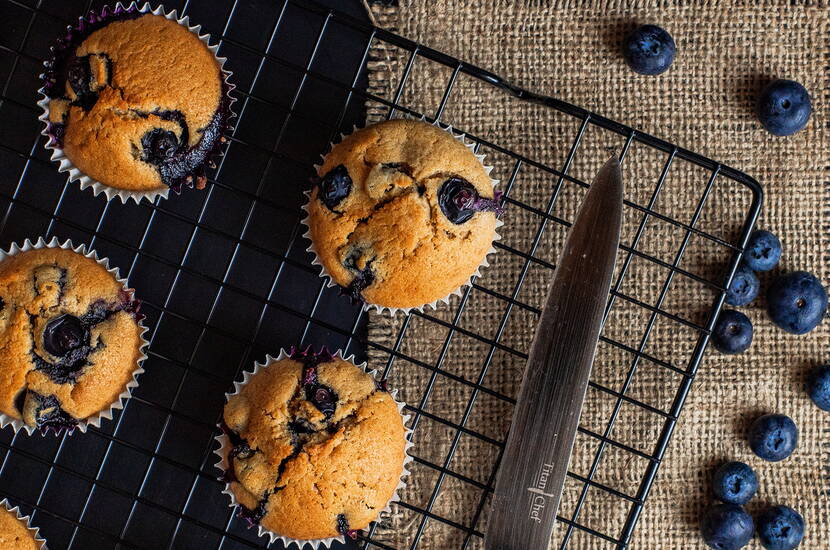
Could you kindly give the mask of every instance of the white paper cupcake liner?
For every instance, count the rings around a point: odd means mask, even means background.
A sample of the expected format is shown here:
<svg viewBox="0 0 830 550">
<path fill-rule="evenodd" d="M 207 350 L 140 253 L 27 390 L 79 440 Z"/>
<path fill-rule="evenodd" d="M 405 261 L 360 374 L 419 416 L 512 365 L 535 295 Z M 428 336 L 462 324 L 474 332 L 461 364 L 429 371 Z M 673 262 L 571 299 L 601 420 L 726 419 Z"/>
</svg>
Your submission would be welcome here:
<svg viewBox="0 0 830 550">
<path fill-rule="evenodd" d="M 70 239 L 62 243 L 54 236 L 48 243 L 42 236 L 34 243 L 27 238 L 21 247 L 14 242 L 8 251 L 0 250 L 0 263 L 8 258 L 17 254 L 43 248 L 59 248 L 72 251 L 95 261 L 106 269 L 122 286 L 124 291 L 133 296 L 134 290 L 127 286 L 127 280 L 120 277 L 118 267 L 110 268 L 108 258 L 100 258 L 95 251 L 89 249 L 82 244 L 75 247 Z M 84 434 L 89 426 L 99 428 L 103 420 L 111 420 L 115 410 L 123 409 L 124 404 L 131 396 L 133 389 L 139 385 L 137 377 L 144 372 L 142 364 L 147 357 L 146 352 L 149 343 L 144 336 L 148 330 L 140 320 L 137 322 L 141 330 L 140 335 L 141 342 L 139 348 L 140 354 L 136 362 L 136 367 L 124 389 L 110 407 L 93 416 L 83 419 L 78 419 L 77 427 L 67 430 L 70 434 L 77 430 Z M 15 432 L 23 428 L 30 436 L 37 430 L 43 435 L 47 432 L 57 432 L 54 430 L 40 430 L 35 426 L 26 425 L 21 419 L 14 418 L 0 412 L 0 429 L 11 426 Z"/>
<path fill-rule="evenodd" d="M 399 312 L 406 314 L 413 310 L 423 312 L 425 307 L 437 308 L 439 303 L 449 304 L 450 297 L 454 295 L 462 297 L 464 288 L 472 285 L 473 278 L 481 277 L 481 269 L 489 266 L 488 257 L 498 251 L 492 245 L 475 271 L 464 283 L 444 297 L 422 305 L 408 308 L 398 308 L 379 305 L 363 301 L 363 309 L 367 311 L 373 309 L 382 315 L 386 310 L 393 317 Z M 303 235 L 311 244 L 306 250 L 314 255 L 312 265 L 319 266 L 320 270 L 319 276 L 327 280 L 327 287 L 339 286 L 320 260 L 312 239 L 309 222 L 309 205 L 311 198 L 311 190 L 303 192 L 307 199 L 302 208 L 306 215 L 301 221 L 306 230 Z M 470 150 L 482 165 L 487 175 L 491 174 L 493 167 L 484 163 L 485 154 L 475 153 L 475 143 L 467 140 L 464 133 L 455 133 L 452 125 L 444 125 L 436 121 L 429 124 L 447 132 Z M 504 224 L 498 217 L 492 242 L 502 239 L 497 229 Z M 418 117 L 407 116 L 403 118 L 428 122 L 424 116 Z M 340 142 L 359 128 L 355 126 L 350 134 L 340 134 Z M 500 181 L 490 177 L 494 190 Z M 329 152 L 336 143 L 331 141 L 328 147 Z M 315 171 L 319 170 L 322 164 L 314 164 Z"/>
<path fill-rule="evenodd" d="M 20 522 L 24 524 L 32 536 L 38 546 L 39 550 L 48 550 L 45 539 L 41 538 L 39 535 L 39 528 L 31 526 L 31 516 L 22 516 L 22 515 L 18 506 L 12 507 L 10 502 L 5 498 L 0 501 L 0 506 L 9 512 L 15 515 Z"/>
<path fill-rule="evenodd" d="M 399 482 L 386 506 L 379 512 L 377 520 L 391 512 L 391 504 L 400 500 L 400 494 L 406 486 L 405 479 L 410 473 L 406 466 L 413 460 L 410 454 L 410 450 L 414 445 L 411 440 L 413 431 L 407 426 L 410 416 L 403 413 L 404 404 L 396 399 L 397 389 L 389 392 L 398 409 L 403 421 L 405 430 L 405 456 Z M 341 543 L 345 543 L 345 536 L 341 536 L 321 539 L 303 540 L 286 537 L 257 525 L 259 537 L 267 536 L 272 544 L 279 539 L 286 548 L 294 544 L 301 550 L 307 545 L 316 550 L 321 546 L 328 548 L 336 541 Z M 291 353 L 281 349 L 277 357 L 267 355 L 264 362 L 255 362 L 253 371 L 244 372 L 242 381 L 234 383 L 234 391 L 225 394 L 226 403 L 231 396 L 238 394 L 245 385 L 261 370 L 279 361 L 291 358 Z M 224 473 L 230 471 L 231 465 L 228 458 L 232 445 L 230 439 L 223 429 L 220 434 L 214 438 L 219 444 L 219 448 L 214 451 L 220 460 L 214 465 Z M 369 370 L 365 362 L 358 365 L 354 362 L 354 356 L 344 357 L 341 351 L 337 350 L 332 357 L 346 361 L 354 365 L 370 375 L 377 381 L 377 370 Z M 241 507 L 230 487 L 230 482 L 226 482 L 225 486 L 222 492 L 230 498 L 229 508 Z"/>
<path fill-rule="evenodd" d="M 225 96 L 225 106 L 220 105 L 220 109 L 225 107 L 228 112 L 220 127 L 220 136 L 205 161 L 205 165 L 211 167 L 215 165 L 215 159 L 222 156 L 225 150 L 224 144 L 227 140 L 226 136 L 232 127 L 230 122 L 236 116 L 231 107 L 236 100 L 230 93 L 236 87 L 230 81 L 232 73 L 224 68 L 227 58 L 218 56 L 219 45 L 210 45 L 210 34 L 200 34 L 201 25 L 190 26 L 189 15 L 179 18 L 176 9 L 166 13 L 164 6 L 160 5 L 153 9 L 148 1 L 143 4 L 133 1 L 126 7 L 120 2 L 116 3 L 115 7 L 111 12 L 107 6 L 97 11 L 102 16 L 115 17 L 118 13 L 135 10 L 143 14 L 151 13 L 176 22 L 185 27 L 199 38 L 214 55 L 219 65 L 222 78 L 222 90 Z M 131 200 L 138 204 L 143 198 L 152 202 L 158 197 L 167 198 L 171 188 L 166 186 L 162 189 L 144 191 L 114 188 L 90 177 L 77 168 L 65 154 L 63 148 L 58 146 L 50 131 L 49 108 L 50 99 L 47 95 L 45 87 L 41 87 L 38 92 L 42 98 L 36 103 L 44 111 L 38 118 L 45 124 L 41 134 L 47 138 L 46 149 L 51 150 L 51 160 L 59 163 L 58 172 L 68 172 L 68 183 L 78 181 L 81 189 L 91 188 L 94 196 L 104 193 L 108 201 L 118 197 L 123 204 Z M 88 15 L 79 17 L 79 25 L 83 25 Z M 45 79 L 45 74 L 41 74 L 41 79 Z"/>
</svg>

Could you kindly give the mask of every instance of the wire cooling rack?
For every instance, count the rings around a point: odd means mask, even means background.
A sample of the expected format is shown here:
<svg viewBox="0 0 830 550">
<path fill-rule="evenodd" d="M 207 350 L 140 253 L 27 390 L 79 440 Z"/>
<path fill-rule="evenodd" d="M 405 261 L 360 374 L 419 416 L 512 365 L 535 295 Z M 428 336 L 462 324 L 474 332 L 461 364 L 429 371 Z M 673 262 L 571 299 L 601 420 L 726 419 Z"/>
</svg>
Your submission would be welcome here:
<svg viewBox="0 0 830 550">
<path fill-rule="evenodd" d="M 547 282 L 556 260 L 538 254 L 547 235 L 570 225 L 558 209 L 570 191 L 584 189 L 591 176 L 579 163 L 612 145 L 620 153 L 629 187 L 644 191 L 625 200 L 632 230 L 624 232 L 601 347 L 623 354 L 613 383 L 593 379 L 589 389 L 610 399 L 598 426 L 581 426 L 579 436 L 590 444 L 579 460 L 587 469 L 569 474 L 575 497 L 571 507 L 561 507 L 555 548 L 626 548 L 699 365 L 727 286 L 761 206 L 762 191 L 752 178 L 711 160 L 569 104 L 512 87 L 497 76 L 313 2 L 173 2 L 166 5 L 188 14 L 218 41 L 236 83 L 238 123 L 227 152 L 205 190 L 134 206 L 106 201 L 65 182 L 45 153 L 35 103 L 41 64 L 54 37 L 98 2 L 45 0 L 0 0 L 0 246 L 43 234 L 88 243 L 122 270 L 143 301 L 152 343 L 136 395 L 114 419 L 84 435 L 38 437 L 0 431 L 0 494 L 30 513 L 53 548 L 264 548 L 266 543 L 244 527 L 227 506 L 213 465 L 214 431 L 230 383 L 255 360 L 293 344 L 323 344 L 365 357 L 367 351 L 386 357 L 381 368 L 423 370 L 428 383 L 409 393 L 408 408 L 416 423 L 413 471 L 429 474 L 420 494 L 407 492 L 395 512 L 409 517 L 392 543 L 375 525 L 361 534 L 358 544 L 373 548 L 481 548 L 482 525 L 505 432 L 489 435 L 475 426 L 476 404 L 486 399 L 511 406 L 514 398 L 487 383 L 500 356 L 523 362 L 527 352 L 508 338 L 514 318 L 534 320 L 540 309 L 522 292 L 535 273 Z M 505 239 L 497 244 L 498 256 L 512 261 L 498 263 L 442 311 L 413 313 L 402 320 L 390 346 L 366 336 L 366 314 L 324 284 L 310 263 L 300 225 L 302 191 L 308 188 L 314 162 L 336 136 L 367 117 L 410 115 L 440 119 L 468 133 L 495 166 L 506 197 Z M 525 105 L 531 102 L 568 129 L 559 159 L 538 159 L 476 134 L 475 121 L 450 117 L 463 81 Z M 390 64 L 396 84 L 387 97 L 368 92 L 367 67 L 383 47 L 403 61 Z M 453 466 L 467 438 L 493 447 L 494 455 L 481 479 Z M 406 92 L 424 62 L 444 67 L 447 77 L 435 102 Z M 447 368 L 452 342 L 465 337 L 484 349 L 474 375 L 460 375 Z M 630 409 L 649 415 L 655 425 L 644 445 L 620 440 L 615 429 Z M 416 331 L 433 324 L 447 333 L 430 357 L 410 355 L 406 343 Z M 447 429 L 448 444 L 437 458 L 419 454 L 418 437 L 429 423 Z M 464 323 L 471 302 L 480 295 L 501 305 L 499 314 L 489 326 Z M 627 457 L 629 484 L 621 488 L 600 475 L 603 458 L 613 453 Z M 447 382 L 464 389 L 461 415 L 444 415 L 432 403 Z M 638 376 L 647 369 L 665 377 L 661 404 L 637 397 Z M 451 485 L 472 496 L 463 519 L 442 511 L 439 501 Z M 641 297 L 627 290 L 626 282 L 636 270 L 654 268 L 655 294 Z M 523 198 L 523 182 L 531 171 L 548 179 L 550 192 L 537 204 Z M 593 524 L 585 518 L 593 494 L 597 492 L 618 503 Z M 693 287 L 707 289 L 707 299 L 694 315 L 685 300 L 673 300 L 673 292 Z M 637 336 L 629 342 L 609 329 L 615 309 L 630 309 L 626 324 Z M 677 346 L 668 355 L 649 347 L 657 332 L 676 333 Z M 661 196 L 691 192 L 695 198 L 687 209 L 663 207 Z M 663 226 L 662 240 L 673 243 L 668 256 L 650 250 L 650 229 Z M 487 283 L 504 265 L 516 268 L 506 289 L 494 289 Z M 451 536 L 427 543 L 433 524 L 449 529 Z M 510 233 L 510 225 L 520 218 L 524 225 Z M 736 208 L 735 195 L 747 197 Z"/>
</svg>

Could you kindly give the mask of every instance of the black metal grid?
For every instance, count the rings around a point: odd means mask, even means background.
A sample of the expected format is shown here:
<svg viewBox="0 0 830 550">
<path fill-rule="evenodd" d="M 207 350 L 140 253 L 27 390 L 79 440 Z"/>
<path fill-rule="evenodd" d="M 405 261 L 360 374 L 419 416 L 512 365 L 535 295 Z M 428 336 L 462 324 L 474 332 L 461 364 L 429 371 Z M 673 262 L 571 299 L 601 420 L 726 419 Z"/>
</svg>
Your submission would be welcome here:
<svg viewBox="0 0 830 550">
<path fill-rule="evenodd" d="M 100 3 L 87 1 L 3 0 L 0 15 L 0 179 L 0 245 L 42 235 L 85 241 L 118 266 L 142 299 L 150 332 L 149 358 L 137 392 L 113 421 L 84 435 L 41 438 L 1 431 L 0 494 L 33 514 L 52 548 L 259 548 L 267 546 L 230 513 L 214 468 L 214 428 L 230 383 L 254 360 L 293 344 L 325 344 L 364 357 L 367 348 L 387 355 L 386 375 L 399 360 L 426 370 L 430 378 L 419 402 L 407 405 L 416 429 L 425 418 L 455 432 L 448 453 L 441 464 L 415 454 L 415 466 L 436 471 L 436 481 L 424 506 L 403 502 L 397 506 L 420 518 L 405 547 L 418 548 L 428 522 L 437 522 L 463 534 L 462 548 L 480 545 L 482 533 L 478 524 L 494 480 L 495 467 L 484 483 L 451 469 L 461 436 L 476 438 L 501 450 L 504 442 L 467 427 L 477 396 L 484 395 L 512 404 L 512 398 L 488 386 L 485 379 L 497 352 L 524 359 L 525 352 L 501 341 L 514 309 L 538 316 L 539 310 L 520 298 L 529 269 L 539 267 L 549 274 L 555 265 L 535 255 L 548 225 L 569 226 L 554 210 L 565 185 L 588 186 L 570 173 L 587 131 L 597 128 L 620 137 L 623 164 L 633 145 L 661 153 L 664 162 L 646 204 L 625 201 L 640 218 L 634 237 L 620 245 L 622 259 L 606 310 L 623 301 L 648 313 L 641 340 L 633 346 L 603 335 L 602 342 L 633 357 L 618 390 L 591 381 L 591 387 L 612 397 L 615 404 L 603 430 L 579 429 L 598 444 L 588 475 L 569 474 L 581 487 L 575 510 L 558 518 L 565 528 L 559 548 L 576 547 L 575 532 L 620 549 L 627 546 L 703 354 L 724 293 L 761 206 L 762 190 L 752 178 L 718 163 L 569 104 L 512 87 L 497 76 L 318 4 L 306 2 L 170 2 L 213 35 L 235 76 L 238 122 L 227 153 L 212 177 L 208 189 L 137 206 L 105 201 L 64 182 L 43 148 L 34 93 L 47 46 L 74 17 Z M 550 166 L 471 134 L 478 146 L 509 161 L 503 186 L 509 224 L 511 211 L 534 215 L 538 220 L 526 249 L 498 242 L 499 253 L 518 256 L 521 267 L 511 292 L 489 289 L 486 274 L 453 303 L 450 321 L 428 311 L 405 317 L 392 349 L 369 339 L 364 330 L 366 314 L 326 287 L 310 264 L 300 224 L 301 191 L 307 188 L 313 162 L 337 134 L 364 120 L 367 101 L 384 109 L 387 118 L 404 113 L 441 119 L 461 75 L 546 107 L 576 122 L 577 130 L 562 166 Z M 694 211 L 682 222 L 654 207 L 672 167 L 682 162 L 708 173 Z M 750 192 L 751 198 L 730 238 L 695 227 L 716 184 Z M 449 75 L 440 102 L 430 108 L 414 108 L 401 100 L 417 59 L 445 65 Z M 367 62 L 379 44 L 407 53 L 393 98 L 379 97 L 366 91 Z M 627 394 L 639 365 L 647 361 L 679 376 L 668 408 L 659 408 Z M 602 456 L 609 447 L 647 462 L 634 495 L 593 479 Z M 661 418 L 659 435 L 647 451 L 613 439 L 612 430 L 623 406 L 634 406 Z M 613 535 L 579 522 L 588 489 L 603 491 L 628 504 L 623 530 Z M 676 276 L 710 288 L 714 299 L 700 323 L 661 307 Z M 689 354 L 670 361 L 648 353 L 649 335 L 661 319 L 693 331 L 696 339 Z M 464 524 L 433 511 L 446 479 L 459 480 L 481 495 L 471 520 Z M 447 328 L 447 336 L 435 362 L 413 357 L 401 350 L 414 319 Z M 454 336 L 474 339 L 488 348 L 477 376 L 469 379 L 442 369 Z M 655 302 L 625 294 L 623 285 L 628 268 L 638 260 L 661 267 L 668 273 Z M 471 390 L 461 420 L 446 419 L 425 407 L 440 376 Z M 460 323 L 472 291 L 503 302 L 503 313 L 491 337 Z M 683 268 L 682 258 L 693 238 L 728 252 L 729 260 L 714 280 Z M 649 219 L 669 225 L 683 235 L 673 259 L 665 260 L 639 249 Z M 514 197 L 520 173 L 527 168 L 543 171 L 556 181 L 546 205 L 538 208 Z M 359 539 L 366 547 L 393 548 L 375 538 L 375 524 Z"/>
</svg>

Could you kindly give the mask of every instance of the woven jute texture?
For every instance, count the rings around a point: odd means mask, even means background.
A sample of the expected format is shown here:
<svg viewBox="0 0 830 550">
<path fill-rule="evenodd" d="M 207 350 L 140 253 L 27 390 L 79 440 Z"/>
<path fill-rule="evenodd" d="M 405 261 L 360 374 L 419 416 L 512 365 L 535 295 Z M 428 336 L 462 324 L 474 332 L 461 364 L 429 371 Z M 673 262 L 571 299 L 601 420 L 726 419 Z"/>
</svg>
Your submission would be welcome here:
<svg viewBox="0 0 830 550">
<path fill-rule="evenodd" d="M 827 281 L 829 144 L 827 115 L 830 13 L 826 4 L 793 2 L 733 3 L 699 2 L 402 0 L 399 6 L 373 8 L 379 24 L 426 45 L 495 72 L 524 87 L 579 105 L 740 169 L 761 181 L 767 197 L 759 224 L 781 235 L 785 251 L 781 266 L 761 283 L 782 270 L 805 269 Z M 697 531 L 701 511 L 712 502 L 710 482 L 713 469 L 724 460 L 744 460 L 757 470 L 762 486 L 749 508 L 753 513 L 771 503 L 786 503 L 804 514 L 808 531 L 803 548 L 824 548 L 830 538 L 827 474 L 830 416 L 812 405 L 802 389 L 808 368 L 829 360 L 830 322 L 806 336 L 790 336 L 770 325 L 761 298 L 744 310 L 756 326 L 753 348 L 738 357 L 707 351 L 631 543 L 634 550 L 704 548 Z M 447 325 L 414 315 L 402 332 L 402 317 L 371 316 L 370 339 L 392 349 L 400 338 L 400 352 L 415 362 L 395 358 L 387 375 L 404 400 L 425 412 L 417 419 L 413 467 L 402 499 L 445 520 L 429 519 L 400 506 L 374 535 L 394 548 L 409 548 L 422 529 L 418 548 L 461 549 L 467 536 L 457 525 L 486 530 L 488 497 L 481 488 L 492 481 L 491 474 L 510 421 L 512 403 L 485 390 L 476 392 L 464 379 L 515 398 L 524 362 L 511 351 L 528 352 L 537 316 L 518 304 L 505 317 L 506 301 L 477 289 L 469 292 L 463 314 L 457 317 L 459 298 L 427 314 L 464 329 L 451 333 Z M 581 124 L 576 118 L 516 100 L 461 72 L 440 120 L 561 170 Z M 752 197 L 748 189 L 725 178 L 717 177 L 697 219 L 692 218 L 712 174 L 681 160 L 673 162 L 660 193 L 652 195 L 668 156 L 635 142 L 625 158 L 626 198 L 673 218 L 734 243 Z M 604 331 L 605 336 L 681 369 L 687 368 L 698 332 L 623 298 L 616 300 Z M 614 346 L 600 343 L 592 381 L 664 411 L 671 410 L 682 375 Z M 676 276 L 666 288 L 668 269 L 635 255 L 620 286 L 620 293 L 698 324 L 705 324 L 715 291 L 690 277 Z M 580 425 L 651 455 L 666 418 L 591 387 Z M 715 281 L 724 276 L 730 250 L 694 234 L 650 216 L 635 247 L 644 253 L 671 264 L 686 242 L 680 268 Z M 807 129 L 790 138 L 772 138 L 756 121 L 752 108 L 759 89 L 776 76 L 800 80 L 812 93 L 815 113 Z M 570 471 L 586 477 L 595 465 L 594 479 L 629 495 L 637 495 L 649 460 L 609 444 L 596 465 L 597 440 L 579 433 Z M 678 57 L 668 73 L 657 77 L 637 76 L 625 66 L 618 52 L 624 32 L 646 21 L 665 26 L 678 41 Z M 537 240 L 541 219 L 534 210 L 508 205 L 500 232 L 506 246 L 554 264 L 566 233 L 565 226 L 550 220 Z M 751 419 L 766 411 L 790 414 L 801 429 L 797 453 L 782 463 L 768 465 L 751 454 L 744 435 Z M 510 191 L 510 197 L 544 211 L 553 192 L 558 189 L 552 215 L 570 221 L 585 191 L 523 164 Z M 434 117 L 453 70 L 417 57 L 398 102 Z M 632 504 L 591 487 L 575 521 L 617 538 Z M 603 161 L 625 142 L 618 136 L 589 125 L 567 173 L 588 182 Z M 370 81 L 373 93 L 392 99 L 408 61 L 408 52 L 388 47 L 373 50 Z M 478 283 L 501 295 L 512 297 L 526 262 L 523 256 L 500 250 Z M 553 271 L 532 261 L 514 301 L 540 308 Z M 505 154 L 483 147 L 494 176 L 508 181 L 515 164 Z M 575 529 L 570 535 L 569 549 L 613 548 L 613 544 Z M 642 211 L 626 207 L 622 242 L 631 245 L 644 218 Z M 569 478 L 559 513 L 571 519 L 583 485 Z M 373 351 L 373 367 L 387 368 L 390 355 Z M 370 120 L 387 114 L 385 105 L 369 102 Z M 551 545 L 558 548 L 568 528 L 559 524 Z M 483 548 L 481 538 L 474 535 L 466 548 Z M 439 419 L 466 426 L 461 434 Z M 618 407 L 619 417 L 610 431 L 608 419 Z M 437 493 L 438 469 L 447 467 Z M 496 348 L 473 335 L 500 341 Z M 616 279 L 627 255 L 618 257 Z M 453 473 L 477 481 L 468 484 Z"/>
</svg>

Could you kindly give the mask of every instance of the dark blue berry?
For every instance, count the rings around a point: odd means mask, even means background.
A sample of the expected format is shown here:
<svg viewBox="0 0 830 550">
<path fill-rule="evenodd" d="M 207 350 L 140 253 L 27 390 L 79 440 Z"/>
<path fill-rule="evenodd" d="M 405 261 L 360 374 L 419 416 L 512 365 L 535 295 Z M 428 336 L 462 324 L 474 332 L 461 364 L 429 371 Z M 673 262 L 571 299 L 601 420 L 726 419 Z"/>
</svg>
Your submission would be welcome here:
<svg viewBox="0 0 830 550">
<path fill-rule="evenodd" d="M 758 488 L 758 480 L 754 471 L 747 464 L 740 462 L 729 462 L 722 465 L 716 470 L 713 480 L 713 491 L 717 499 L 725 503 L 741 505 L 746 504 L 754 495 Z"/>
<path fill-rule="evenodd" d="M 805 524 L 801 515 L 790 507 L 784 506 L 774 506 L 764 511 L 758 518 L 758 533 L 762 546 L 767 550 L 792 550 L 800 544 L 804 536 Z"/>
<path fill-rule="evenodd" d="M 756 298 L 760 289 L 760 282 L 756 274 L 745 265 L 741 265 L 737 270 L 727 291 L 725 302 L 732 306 L 743 306 L 748 304 Z"/>
<path fill-rule="evenodd" d="M 757 115 L 763 126 L 771 133 L 777 136 L 786 136 L 794 134 L 805 127 L 812 112 L 812 107 L 809 93 L 800 83 L 790 80 L 779 79 L 772 82 L 761 92 L 757 104 Z"/>
<path fill-rule="evenodd" d="M 749 348 L 753 337 L 753 327 L 751 322 L 747 316 L 740 312 L 733 310 L 723 310 L 720 314 L 715 324 L 711 338 L 715 348 L 722 353 L 729 354 L 733 354 L 742 352 Z"/>
<path fill-rule="evenodd" d="M 88 344 L 89 340 L 89 332 L 82 324 L 81 320 L 72 315 L 64 314 L 48 322 L 44 330 L 43 337 L 43 344 L 47 352 L 56 357 L 61 357 L 66 355 L 73 350 L 77 349 Z"/>
<path fill-rule="evenodd" d="M 333 390 L 323 385 L 314 385 L 306 388 L 307 399 L 313 403 L 315 407 L 323 413 L 326 418 L 330 418 L 335 413 L 337 397 Z"/>
<path fill-rule="evenodd" d="M 237 515 L 246 522 L 247 527 L 250 528 L 259 525 L 266 512 L 266 507 L 268 498 L 267 493 L 264 498 L 259 501 L 256 508 L 252 510 L 241 505 L 239 506 Z"/>
<path fill-rule="evenodd" d="M 85 56 L 81 57 L 73 57 L 67 62 L 67 68 L 66 79 L 72 89 L 77 96 L 82 96 L 90 93 L 91 70 L 89 63 L 89 58 Z"/>
<path fill-rule="evenodd" d="M 256 451 L 250 447 L 250 446 L 246 440 L 240 438 L 237 434 L 237 437 L 240 441 L 233 446 L 229 454 L 231 458 L 247 459 L 254 455 Z"/>
<path fill-rule="evenodd" d="M 705 511 L 701 523 L 701 533 L 706 544 L 715 550 L 737 550 L 745 546 L 751 539 L 754 533 L 754 525 L 751 516 L 740 506 L 733 504 L 717 504 Z"/>
<path fill-rule="evenodd" d="M 349 296 L 353 303 L 358 303 L 362 301 L 362 291 L 371 286 L 375 279 L 375 273 L 372 267 L 375 259 L 371 249 L 363 246 L 354 246 L 349 251 L 343 261 L 343 266 L 355 275 L 347 288 L 343 290 L 343 294 Z"/>
<path fill-rule="evenodd" d="M 820 408 L 826 411 L 830 411 L 830 365 L 825 365 L 816 368 L 809 374 L 807 386 L 808 393 L 813 402 Z"/>
<path fill-rule="evenodd" d="M 334 414 L 338 397 L 334 391 L 329 387 L 319 383 L 317 377 L 317 371 L 315 366 L 305 368 L 302 382 L 304 387 L 306 398 L 310 402 L 325 415 L 326 419 L 330 418 Z M 300 433 L 298 429 L 294 431 Z"/>
<path fill-rule="evenodd" d="M 791 455 L 797 445 L 798 439 L 798 430 L 792 419 L 782 414 L 767 414 L 756 419 L 750 427 L 748 437 L 749 444 L 752 450 L 758 457 L 771 462 L 777 462 L 785 459 Z"/>
<path fill-rule="evenodd" d="M 77 425 L 78 421 L 61 408 L 60 403 L 55 395 L 44 396 L 30 391 L 29 396 L 33 399 L 34 407 L 34 416 L 37 427 L 44 433 L 51 429 L 58 433 L 66 430 L 71 432 Z"/>
<path fill-rule="evenodd" d="M 772 321 L 783 330 L 795 334 L 804 334 L 816 328 L 823 318 L 826 312 L 828 304 L 828 296 L 826 291 L 819 280 L 811 274 L 803 271 L 796 271 L 777 277 L 771 284 L 767 291 L 767 303 L 768 313 Z"/>
<path fill-rule="evenodd" d="M 156 128 L 147 132 L 141 139 L 143 150 L 143 160 L 155 165 L 161 165 L 169 161 L 175 156 L 179 149 L 179 142 L 176 134 L 171 131 L 159 128 Z"/>
<path fill-rule="evenodd" d="M 630 68 L 639 74 L 650 75 L 655 75 L 665 72 L 673 62 L 676 51 L 675 43 L 670 34 L 660 27 L 653 25 L 644 25 L 637 28 L 626 37 L 623 44 L 623 55 Z"/>
<path fill-rule="evenodd" d="M 782 253 L 781 244 L 778 238 L 771 232 L 764 230 L 756 230 L 752 234 L 749 239 L 743 259 L 745 265 L 754 271 L 768 271 L 775 267 L 779 261 Z"/>
<path fill-rule="evenodd" d="M 341 164 L 331 170 L 321 178 L 318 184 L 319 188 L 319 192 L 318 197 L 330 210 L 334 211 L 336 206 L 346 197 L 350 194 L 352 186 L 352 181 L 345 166 Z"/>
<path fill-rule="evenodd" d="M 454 176 L 444 182 L 438 192 L 438 199 L 441 210 L 450 222 L 457 224 L 461 224 L 471 219 L 476 212 L 487 211 L 494 211 L 499 215 L 501 211 L 497 198 L 489 199 L 481 197 L 475 187 L 469 182 L 459 177 Z"/>
<path fill-rule="evenodd" d="M 337 531 L 343 535 L 347 536 L 353 540 L 357 538 L 357 530 L 350 529 L 348 521 L 344 514 L 338 514 L 337 518 Z"/>
</svg>

